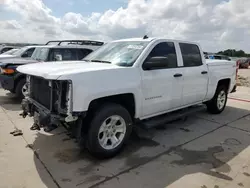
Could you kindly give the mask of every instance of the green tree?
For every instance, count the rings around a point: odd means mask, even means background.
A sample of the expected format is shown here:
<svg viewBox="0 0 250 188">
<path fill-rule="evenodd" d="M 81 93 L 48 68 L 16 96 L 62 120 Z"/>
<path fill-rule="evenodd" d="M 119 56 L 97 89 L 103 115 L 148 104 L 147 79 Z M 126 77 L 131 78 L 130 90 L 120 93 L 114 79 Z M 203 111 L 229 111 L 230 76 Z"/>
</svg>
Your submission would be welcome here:
<svg viewBox="0 0 250 188">
<path fill-rule="evenodd" d="M 238 51 L 234 49 L 228 49 L 224 51 L 220 51 L 216 54 L 224 55 L 232 57 L 250 57 L 250 54 L 245 53 L 243 50 L 240 50 Z"/>
</svg>

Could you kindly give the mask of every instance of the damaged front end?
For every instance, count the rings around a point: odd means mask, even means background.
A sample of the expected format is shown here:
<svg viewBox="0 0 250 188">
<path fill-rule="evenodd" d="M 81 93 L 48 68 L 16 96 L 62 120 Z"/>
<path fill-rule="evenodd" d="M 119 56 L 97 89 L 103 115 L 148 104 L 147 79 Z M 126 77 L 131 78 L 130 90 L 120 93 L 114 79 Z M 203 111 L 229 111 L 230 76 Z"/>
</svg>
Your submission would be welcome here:
<svg viewBox="0 0 250 188">
<path fill-rule="evenodd" d="M 39 77 L 33 76 L 27 76 L 28 91 L 28 95 L 22 102 L 22 108 L 23 112 L 21 115 L 25 118 L 28 114 L 30 117 L 34 117 L 34 125 L 39 128 L 52 126 L 56 127 L 60 125 L 68 125 L 73 123 L 77 121 L 79 114 L 72 112 L 72 85 L 71 81 L 65 80 L 47 80 Z"/>
</svg>

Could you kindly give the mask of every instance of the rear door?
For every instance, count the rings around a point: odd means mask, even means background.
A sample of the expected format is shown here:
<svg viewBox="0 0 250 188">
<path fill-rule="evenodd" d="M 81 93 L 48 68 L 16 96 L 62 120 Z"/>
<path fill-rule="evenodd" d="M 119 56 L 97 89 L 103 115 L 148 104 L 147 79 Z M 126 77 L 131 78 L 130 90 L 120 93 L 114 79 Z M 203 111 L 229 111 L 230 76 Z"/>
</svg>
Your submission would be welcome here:
<svg viewBox="0 0 250 188">
<path fill-rule="evenodd" d="M 184 78 L 183 85 L 183 103 L 182 101 L 183 106 L 190 105 L 203 101 L 205 97 L 207 92 L 208 78 L 208 69 L 207 65 L 203 62 L 203 60 L 200 48 L 195 44 L 183 43 L 179 43 L 180 48 L 184 67 L 182 68 L 183 70 L 183 80 Z"/>
</svg>

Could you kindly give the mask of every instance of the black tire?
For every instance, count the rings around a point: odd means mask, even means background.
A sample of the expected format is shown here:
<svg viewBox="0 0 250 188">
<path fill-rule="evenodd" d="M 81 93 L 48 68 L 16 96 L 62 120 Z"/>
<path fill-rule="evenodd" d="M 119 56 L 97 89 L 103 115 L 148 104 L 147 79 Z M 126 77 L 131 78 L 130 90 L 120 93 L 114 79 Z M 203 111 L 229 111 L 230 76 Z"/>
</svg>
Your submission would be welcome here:
<svg viewBox="0 0 250 188">
<path fill-rule="evenodd" d="M 226 106 L 228 95 L 228 90 L 226 86 L 222 85 L 220 85 L 219 87 L 218 85 L 216 92 L 214 96 L 211 100 L 206 103 L 207 109 L 209 113 L 214 114 L 219 114 L 224 111 L 224 110 Z M 219 96 L 221 92 L 224 92 L 225 94 L 225 100 L 224 104 L 220 109 L 217 104 L 217 103 Z"/>
<path fill-rule="evenodd" d="M 100 159 L 103 159 L 112 157 L 119 153 L 125 144 L 128 140 L 129 136 L 131 135 L 132 129 L 132 120 L 130 115 L 128 111 L 122 106 L 118 104 L 108 103 L 109 104 L 105 104 L 96 111 L 90 123 L 90 125 L 87 136 L 86 145 L 87 148 L 90 153 L 94 156 Z M 126 126 L 126 130 L 125 135 L 123 139 L 119 145 L 118 145 L 113 149 L 104 149 L 99 142 L 99 131 L 102 124 L 107 119 L 113 115 L 117 115 L 121 117 L 122 117 L 125 122 Z"/>
<path fill-rule="evenodd" d="M 22 78 L 24 79 L 19 80 L 16 86 L 15 91 L 16 95 L 18 98 L 22 99 L 26 96 L 23 95 L 22 89 L 26 82 L 26 79 Z"/>
</svg>

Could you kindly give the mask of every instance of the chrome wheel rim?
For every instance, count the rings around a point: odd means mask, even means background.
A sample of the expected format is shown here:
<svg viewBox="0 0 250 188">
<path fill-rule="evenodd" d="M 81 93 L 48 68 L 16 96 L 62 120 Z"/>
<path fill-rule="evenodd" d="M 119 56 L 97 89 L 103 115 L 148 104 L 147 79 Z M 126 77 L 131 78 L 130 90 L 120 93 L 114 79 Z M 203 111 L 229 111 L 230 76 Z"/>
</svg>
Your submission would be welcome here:
<svg viewBox="0 0 250 188">
<path fill-rule="evenodd" d="M 27 83 L 25 83 L 22 88 L 22 92 L 23 96 L 27 96 L 28 94 L 28 87 Z"/>
<path fill-rule="evenodd" d="M 226 95 L 225 91 L 220 91 L 220 93 L 218 95 L 217 102 L 217 106 L 219 110 L 223 109 L 225 105 L 226 101 Z"/>
<path fill-rule="evenodd" d="M 101 124 L 98 135 L 98 140 L 101 147 L 107 150 L 111 150 L 114 149 L 119 146 L 124 139 L 126 131 L 126 124 L 125 120 L 120 116 L 118 115 L 114 115 L 109 117 Z"/>
</svg>

